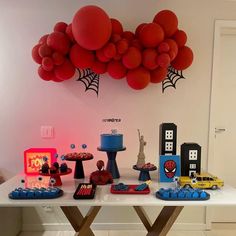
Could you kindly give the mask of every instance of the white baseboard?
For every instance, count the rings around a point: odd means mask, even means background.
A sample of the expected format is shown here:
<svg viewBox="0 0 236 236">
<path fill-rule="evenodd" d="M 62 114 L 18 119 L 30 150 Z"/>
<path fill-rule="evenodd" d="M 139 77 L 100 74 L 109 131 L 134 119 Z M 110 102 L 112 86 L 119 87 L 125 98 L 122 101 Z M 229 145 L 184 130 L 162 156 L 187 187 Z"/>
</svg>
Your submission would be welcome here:
<svg viewBox="0 0 236 236">
<path fill-rule="evenodd" d="M 22 227 L 22 231 L 71 231 L 73 230 L 72 226 L 68 223 L 55 223 L 47 224 L 49 223 L 45 223 L 43 224 L 23 224 Z M 94 223 L 91 228 L 94 230 L 143 230 L 145 229 L 142 223 Z M 200 223 L 177 223 L 173 225 L 172 230 L 179 231 L 204 231 L 207 229 L 206 224 Z"/>
</svg>

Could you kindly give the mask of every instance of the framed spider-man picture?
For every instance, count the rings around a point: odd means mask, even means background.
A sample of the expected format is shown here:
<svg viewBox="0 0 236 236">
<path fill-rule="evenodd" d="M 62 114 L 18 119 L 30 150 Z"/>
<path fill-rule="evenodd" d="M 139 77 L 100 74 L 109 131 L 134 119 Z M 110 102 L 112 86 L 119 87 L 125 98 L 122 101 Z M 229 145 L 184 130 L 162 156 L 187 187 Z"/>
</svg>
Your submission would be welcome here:
<svg viewBox="0 0 236 236">
<path fill-rule="evenodd" d="M 178 155 L 169 155 L 171 156 L 165 155 L 161 155 L 160 157 L 159 164 L 159 168 L 160 176 L 159 181 L 162 182 L 173 182 L 173 178 L 177 176 L 180 176 L 181 172 L 180 161 L 180 156 Z"/>
</svg>

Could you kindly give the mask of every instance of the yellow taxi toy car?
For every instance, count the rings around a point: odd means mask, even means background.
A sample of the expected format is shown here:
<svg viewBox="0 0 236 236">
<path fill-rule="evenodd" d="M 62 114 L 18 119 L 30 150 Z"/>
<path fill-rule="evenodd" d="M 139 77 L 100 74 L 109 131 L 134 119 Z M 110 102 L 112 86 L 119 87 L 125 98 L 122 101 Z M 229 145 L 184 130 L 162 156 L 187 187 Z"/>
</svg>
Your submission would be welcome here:
<svg viewBox="0 0 236 236">
<path fill-rule="evenodd" d="M 192 177 L 186 176 L 180 176 L 178 182 L 180 186 L 185 187 L 199 188 L 206 189 L 211 189 L 216 190 L 214 189 L 220 188 L 224 186 L 224 181 L 215 176 L 212 175 L 208 173 L 203 173 L 199 174 L 194 174 L 196 175 Z"/>
</svg>

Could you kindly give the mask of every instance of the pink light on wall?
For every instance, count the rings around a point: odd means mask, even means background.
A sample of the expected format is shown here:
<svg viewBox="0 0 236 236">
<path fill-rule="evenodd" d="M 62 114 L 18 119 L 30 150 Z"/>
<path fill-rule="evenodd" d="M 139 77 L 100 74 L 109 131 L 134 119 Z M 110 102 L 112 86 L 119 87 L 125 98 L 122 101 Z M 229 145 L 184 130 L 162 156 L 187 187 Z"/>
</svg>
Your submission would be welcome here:
<svg viewBox="0 0 236 236">
<path fill-rule="evenodd" d="M 45 156 L 47 159 L 47 161 L 50 167 L 52 164 L 52 163 L 56 161 L 56 154 L 57 152 L 55 148 L 32 148 L 24 151 L 24 170 L 26 174 L 38 175 L 40 170 L 42 166 L 45 161 Z"/>
</svg>

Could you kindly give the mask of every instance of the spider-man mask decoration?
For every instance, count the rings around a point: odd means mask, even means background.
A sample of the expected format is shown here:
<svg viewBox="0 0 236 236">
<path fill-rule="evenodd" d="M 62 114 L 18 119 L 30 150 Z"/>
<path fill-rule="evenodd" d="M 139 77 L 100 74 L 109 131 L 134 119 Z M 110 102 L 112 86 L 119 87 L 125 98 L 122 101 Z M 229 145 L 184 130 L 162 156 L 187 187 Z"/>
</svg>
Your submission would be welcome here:
<svg viewBox="0 0 236 236">
<path fill-rule="evenodd" d="M 164 165 L 164 169 L 165 175 L 169 178 L 173 178 L 175 176 L 176 170 L 176 162 L 172 160 L 169 160 L 165 162 Z"/>
</svg>

